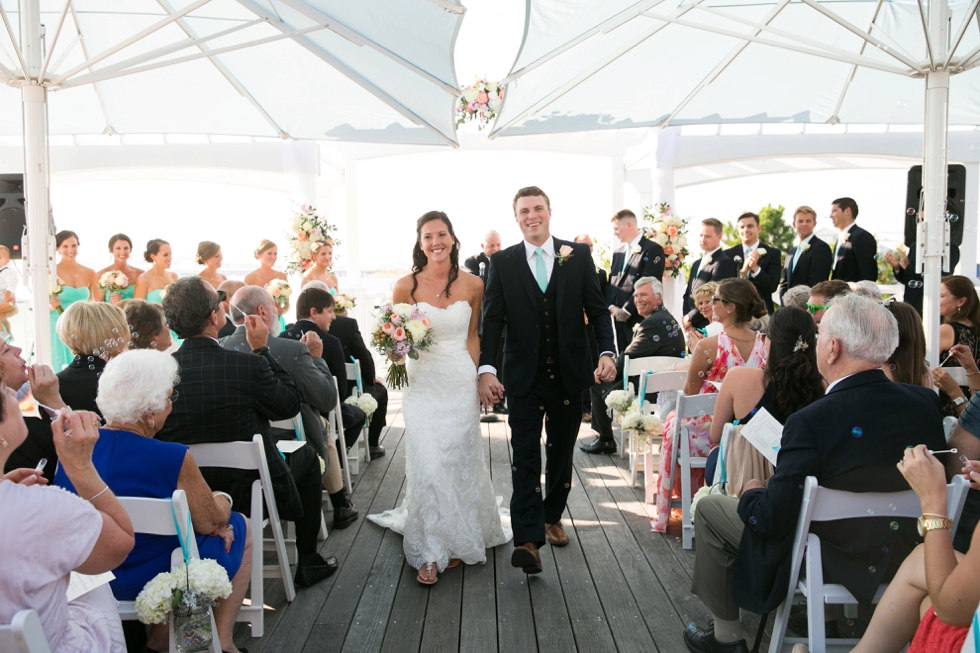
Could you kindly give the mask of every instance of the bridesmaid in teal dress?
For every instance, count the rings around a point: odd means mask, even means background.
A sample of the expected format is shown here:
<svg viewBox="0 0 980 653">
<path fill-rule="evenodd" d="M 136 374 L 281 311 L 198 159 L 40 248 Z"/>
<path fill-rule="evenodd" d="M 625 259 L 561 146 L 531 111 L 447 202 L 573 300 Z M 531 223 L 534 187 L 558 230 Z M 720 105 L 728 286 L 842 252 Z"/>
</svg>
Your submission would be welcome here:
<svg viewBox="0 0 980 653">
<path fill-rule="evenodd" d="M 91 300 L 102 301 L 101 293 L 97 285 L 97 279 L 95 271 L 80 264 L 76 260 L 80 241 L 74 232 L 65 230 L 56 234 L 56 245 L 60 260 L 57 266 L 57 284 L 62 288 L 60 293 L 50 295 L 50 321 L 52 352 L 52 369 L 57 372 L 72 362 L 74 356 L 66 345 L 58 337 L 56 326 L 58 319 L 63 311 L 74 302 Z"/>
<path fill-rule="evenodd" d="M 144 270 L 129 265 L 128 261 L 132 253 L 132 241 L 127 235 L 120 233 L 112 236 L 109 241 L 109 251 L 113 256 L 113 263 L 97 272 L 97 282 L 106 272 L 115 271 L 122 272 L 128 279 L 129 285 L 118 292 L 106 295 L 103 300 L 115 305 L 123 300 L 134 298 L 135 287 L 139 276 L 143 274 Z"/>
<path fill-rule="evenodd" d="M 167 286 L 178 279 L 176 274 L 169 271 L 172 255 L 170 244 L 162 239 L 153 239 L 148 242 L 144 254 L 144 258 L 147 262 L 152 263 L 152 267 L 140 276 L 136 283 L 134 295 L 135 299 L 143 299 L 148 302 L 162 305 L 164 292 Z M 180 346 L 180 341 L 171 330 L 172 336 L 177 345 Z"/>
<path fill-rule="evenodd" d="M 254 252 L 254 257 L 260 262 L 260 267 L 244 277 L 244 284 L 266 288 L 270 282 L 276 279 L 287 281 L 287 276 L 283 273 L 272 268 L 277 260 L 278 251 L 276 244 L 269 240 L 265 239 L 260 242 L 259 246 Z M 282 315 L 290 309 L 288 300 L 284 305 L 278 305 L 280 327 L 281 331 L 285 329 L 285 320 Z"/>
</svg>

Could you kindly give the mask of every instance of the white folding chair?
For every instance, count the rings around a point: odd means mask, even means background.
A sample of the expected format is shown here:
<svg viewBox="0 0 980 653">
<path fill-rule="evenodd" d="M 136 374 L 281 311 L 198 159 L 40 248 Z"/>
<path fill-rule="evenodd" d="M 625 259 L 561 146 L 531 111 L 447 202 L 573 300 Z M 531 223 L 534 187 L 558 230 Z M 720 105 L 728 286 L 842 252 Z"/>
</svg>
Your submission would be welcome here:
<svg viewBox="0 0 980 653">
<path fill-rule="evenodd" d="M 632 359 L 627 355 L 623 355 L 623 389 L 628 389 L 628 379 L 646 372 L 653 374 L 684 369 L 689 365 L 689 361 L 682 358 L 659 356 Z M 626 456 L 626 448 L 628 436 L 622 429 L 614 425 L 614 431 L 618 432 L 621 459 Z"/>
<path fill-rule="evenodd" d="M 819 487 L 816 477 L 806 477 L 801 509 L 796 530 L 791 561 L 791 574 L 786 598 L 777 610 L 769 649 L 770 653 L 779 653 L 790 648 L 796 643 L 807 642 L 811 653 L 826 653 L 827 641 L 824 630 L 825 606 L 829 604 L 856 605 L 858 600 L 842 585 L 824 584 L 823 577 L 821 542 L 819 536 L 810 532 L 811 523 L 870 517 L 918 517 L 921 513 L 920 500 L 912 490 L 890 493 L 852 493 Z M 797 594 L 806 600 L 808 616 L 808 640 L 785 638 L 790 609 Z M 958 474 L 947 487 L 949 517 L 958 522 L 966 497 L 968 482 Z M 833 640 L 833 646 L 846 646 L 849 651 L 859 640 Z M 888 585 L 881 584 L 872 602 L 878 604 Z M 800 578 L 800 569 L 806 564 L 806 578 Z"/>
<path fill-rule="evenodd" d="M 35 610 L 26 609 L 16 612 L 10 624 L 0 624 L 0 652 L 7 653 L 50 653 L 50 649 L 38 615 Z"/>
<path fill-rule="evenodd" d="M 671 371 L 656 373 L 645 372 L 641 380 L 642 396 L 658 392 L 658 401 L 655 405 L 648 402 L 643 403 L 644 414 L 651 414 L 655 409 L 661 420 L 665 420 L 664 402 L 669 400 L 672 404 L 676 399 L 676 394 L 683 389 L 687 376 L 687 372 L 675 372 Z M 653 459 L 653 447 L 643 455 L 643 466 L 646 503 L 652 503 L 653 489 L 652 476 L 656 468 Z M 631 447 L 631 486 L 636 487 L 637 456 Z"/>
<path fill-rule="evenodd" d="M 194 559 L 200 558 L 195 535 L 192 529 L 186 527 L 192 520 L 184 491 L 177 489 L 170 499 L 157 499 L 137 497 L 117 497 L 120 503 L 126 511 L 132 523 L 135 533 L 168 536 L 176 536 L 188 544 L 189 558 Z M 138 620 L 134 601 L 119 601 L 117 610 L 122 621 Z M 211 617 L 212 643 L 208 650 L 214 653 L 222 653 L 216 625 L 212 613 Z M 171 569 L 184 563 L 183 550 L 179 547 L 172 552 L 171 561 Z M 169 619 L 169 649 L 171 653 L 176 653 L 172 614 Z"/>
<path fill-rule="evenodd" d="M 213 467 L 258 471 L 260 478 L 253 482 L 251 491 L 250 520 L 252 543 L 252 567 L 250 577 L 250 605 L 243 606 L 237 618 L 238 622 L 252 622 L 252 637 L 262 637 L 264 632 L 264 578 L 281 578 L 284 584 L 287 601 L 292 602 L 296 594 L 290 569 L 286 545 L 272 489 L 270 476 L 261 434 L 255 434 L 251 442 L 231 442 L 196 444 L 189 447 L 196 463 L 200 468 Z M 263 556 L 264 551 L 263 530 L 267 524 L 273 535 L 270 548 L 277 554 L 278 565 L 264 565 Z M 263 497 L 267 508 L 269 518 L 263 521 Z"/>
<path fill-rule="evenodd" d="M 955 427 L 958 421 L 956 417 L 951 416 L 947 416 L 943 418 L 943 428 L 946 442 L 948 442 Z"/>
<path fill-rule="evenodd" d="M 354 457 L 358 457 L 363 453 L 365 463 L 370 463 L 370 453 L 368 441 L 369 422 L 366 420 L 361 433 L 351 449 L 354 453 Z M 359 360 L 354 359 L 354 363 L 347 363 L 346 367 L 348 379 L 355 379 L 354 397 L 360 397 L 363 392 L 364 387 Z M 341 393 L 343 395 L 346 391 L 346 387 Z"/>
<path fill-rule="evenodd" d="M 690 452 L 690 442 L 688 429 L 681 421 L 685 419 L 713 415 L 717 393 L 703 394 L 687 396 L 681 390 L 678 395 L 672 435 L 673 447 L 671 459 L 668 463 L 666 477 L 660 480 L 661 484 L 667 483 L 668 493 L 672 491 L 675 467 L 679 464 L 681 468 L 681 477 L 682 495 L 680 503 L 682 510 L 682 522 L 683 548 L 688 550 L 693 547 L 694 530 L 690 509 L 694 491 L 691 485 L 691 470 L 705 467 L 707 457 L 693 457 Z M 675 502 L 671 501 L 668 511 Z"/>
<path fill-rule="evenodd" d="M 332 435 L 327 439 L 339 447 L 339 459 L 342 463 L 345 487 L 348 492 L 352 492 L 352 487 L 350 475 L 359 473 L 359 458 L 356 454 L 352 457 L 347 454 L 346 443 L 341 411 L 341 395 L 338 386 L 337 393 L 337 406 L 327 416 L 327 429 Z M 335 385 L 337 385 L 337 378 L 333 377 Z"/>
<path fill-rule="evenodd" d="M 306 441 L 305 430 L 301 412 L 289 419 L 270 421 L 270 426 L 273 428 L 290 431 L 293 431 L 298 441 Z"/>
</svg>

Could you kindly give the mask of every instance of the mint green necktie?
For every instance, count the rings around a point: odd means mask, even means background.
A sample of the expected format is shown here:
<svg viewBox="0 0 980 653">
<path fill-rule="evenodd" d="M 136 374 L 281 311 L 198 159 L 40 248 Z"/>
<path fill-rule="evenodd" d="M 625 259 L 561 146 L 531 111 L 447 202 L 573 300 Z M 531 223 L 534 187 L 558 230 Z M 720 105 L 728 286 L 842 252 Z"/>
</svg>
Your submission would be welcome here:
<svg viewBox="0 0 980 653">
<path fill-rule="evenodd" d="M 802 242 L 797 247 L 797 249 L 794 255 L 791 266 L 791 272 L 794 271 L 802 252 Z"/>
<path fill-rule="evenodd" d="M 548 283 L 546 267 L 543 252 L 543 248 L 537 247 L 534 252 L 537 258 L 536 267 L 536 280 L 542 292 L 546 292 Z"/>
</svg>

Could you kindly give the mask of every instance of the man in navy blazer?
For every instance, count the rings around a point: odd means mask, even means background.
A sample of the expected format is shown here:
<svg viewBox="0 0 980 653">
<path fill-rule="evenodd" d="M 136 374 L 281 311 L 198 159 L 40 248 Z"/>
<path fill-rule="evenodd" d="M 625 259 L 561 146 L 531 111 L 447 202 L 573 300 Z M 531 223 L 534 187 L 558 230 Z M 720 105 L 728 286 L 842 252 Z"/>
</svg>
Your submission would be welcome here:
<svg viewBox="0 0 980 653">
<path fill-rule="evenodd" d="M 852 198 L 841 198 L 833 201 L 830 217 L 835 227 L 840 230 L 834 249 L 834 258 L 831 278 L 851 282 L 856 282 L 864 280 L 877 281 L 878 271 L 876 259 L 877 249 L 876 239 L 870 233 L 855 224 L 858 213 L 858 206 Z"/>
<path fill-rule="evenodd" d="M 800 242 L 788 252 L 777 292 L 781 304 L 783 296 L 790 288 L 802 285 L 811 287 L 829 279 L 832 262 L 832 253 L 828 244 L 813 234 L 816 224 L 816 212 L 808 206 L 800 206 L 794 214 L 793 225 Z"/>
<path fill-rule="evenodd" d="M 823 487 L 853 492 L 896 492 L 910 489 L 895 465 L 903 458 L 906 447 L 921 444 L 935 450 L 946 448 L 939 399 L 930 389 L 889 381 L 880 368 L 898 345 L 898 325 L 891 313 L 877 301 L 852 293 L 837 297 L 823 318 L 815 346 L 818 369 L 829 385 L 825 396 L 786 419 L 774 474 L 766 486 L 755 478 L 746 483 L 738 498 L 721 495 L 705 496 L 698 505 L 695 531 L 697 550 L 691 591 L 702 599 L 714 616 L 713 627 L 683 635 L 691 652 L 747 651 L 739 620 L 739 607 L 760 614 L 771 612 L 785 599 L 788 589 L 793 541 L 802 503 L 804 480 L 813 475 Z M 862 603 L 869 604 L 881 582 L 887 582 L 918 542 L 914 519 L 891 519 L 886 515 L 870 519 L 823 522 L 810 527 L 822 539 L 824 582 L 842 584 Z"/>
<path fill-rule="evenodd" d="M 610 312 L 615 321 L 617 345 L 618 350 L 621 354 L 631 341 L 633 328 L 642 321 L 633 300 L 634 282 L 640 278 L 652 277 L 661 282 L 665 266 L 665 254 L 661 246 L 643 236 L 638 226 L 636 215 L 630 209 L 623 209 L 615 214 L 611 220 L 614 232 L 621 244 L 613 254 L 609 272 L 609 280 L 605 290 Z"/>
<path fill-rule="evenodd" d="M 770 315 L 774 312 L 772 296 L 779 285 L 781 265 L 781 251 L 770 244 L 765 243 L 759 239 L 760 226 L 758 214 L 745 211 L 735 222 L 742 243 L 725 250 L 725 254 L 733 261 L 738 269 L 737 275 L 748 280 L 756 287 Z"/>
<path fill-rule="evenodd" d="M 684 329 L 689 335 L 694 329 L 706 327 L 708 322 L 701 314 L 693 298 L 693 291 L 705 283 L 735 277 L 737 272 L 735 264 L 721 248 L 723 224 L 715 217 L 702 220 L 699 236 L 699 243 L 704 254 L 700 260 L 694 262 L 688 282 L 683 301 L 684 314 L 682 321 Z"/>
</svg>

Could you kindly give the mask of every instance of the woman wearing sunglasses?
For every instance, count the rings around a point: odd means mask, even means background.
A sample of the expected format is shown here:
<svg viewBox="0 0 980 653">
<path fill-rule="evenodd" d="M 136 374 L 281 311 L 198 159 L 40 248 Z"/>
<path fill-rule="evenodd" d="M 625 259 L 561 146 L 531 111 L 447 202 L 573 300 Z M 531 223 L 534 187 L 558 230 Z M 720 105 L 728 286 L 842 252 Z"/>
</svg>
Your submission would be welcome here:
<svg viewBox="0 0 980 653">
<path fill-rule="evenodd" d="M 720 281 L 712 301 L 714 319 L 722 325 L 723 331 L 718 335 L 699 340 L 693 350 L 684 391 L 686 395 L 717 392 L 729 369 L 739 366 L 763 367 L 765 359 L 764 336 L 751 330 L 750 324 L 754 318 L 760 318 L 768 313 L 754 285 L 745 279 L 732 278 Z M 667 475 L 667 463 L 673 459 L 671 433 L 675 413 L 671 412 L 665 421 L 659 462 L 657 517 L 651 524 L 656 532 L 666 532 L 672 488 L 662 486 L 659 481 Z M 710 435 L 712 416 L 706 416 L 687 419 L 685 425 L 690 435 L 691 456 L 706 457 L 712 446 Z M 691 483 L 693 488 L 704 484 L 704 469 L 692 470 Z M 676 493 L 680 492 L 680 474 L 674 474 Z"/>
</svg>

